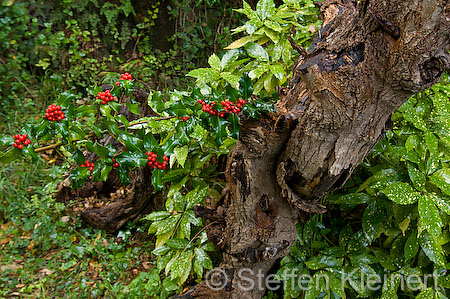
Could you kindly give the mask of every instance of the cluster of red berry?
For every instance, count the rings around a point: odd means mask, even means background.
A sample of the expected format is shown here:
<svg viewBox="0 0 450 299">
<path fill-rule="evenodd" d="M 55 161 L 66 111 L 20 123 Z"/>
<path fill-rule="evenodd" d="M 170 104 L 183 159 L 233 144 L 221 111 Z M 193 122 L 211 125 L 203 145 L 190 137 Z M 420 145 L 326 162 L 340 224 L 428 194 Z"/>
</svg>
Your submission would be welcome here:
<svg viewBox="0 0 450 299">
<path fill-rule="evenodd" d="M 225 111 L 229 113 L 238 113 L 241 111 L 242 105 L 243 107 L 246 103 L 245 100 L 241 99 L 240 98 L 236 104 L 235 103 L 228 100 L 225 100 L 221 101 L 222 106 L 223 106 Z"/>
<path fill-rule="evenodd" d="M 191 116 L 187 116 L 185 117 L 179 117 L 179 119 L 183 121 L 187 121 L 190 117 Z"/>
<path fill-rule="evenodd" d="M 216 115 L 222 118 L 226 118 L 229 114 L 234 113 L 236 114 L 240 112 L 242 107 L 246 104 L 245 100 L 241 99 L 239 99 L 237 103 L 232 102 L 228 100 L 224 100 L 220 102 L 223 107 L 225 111 L 217 111 L 219 110 L 213 108 L 213 106 L 217 103 L 214 101 L 210 103 L 212 104 L 208 104 L 203 100 L 197 100 L 199 101 L 196 101 L 202 105 L 202 110 L 212 115 Z"/>
<path fill-rule="evenodd" d="M 152 152 L 146 152 L 147 157 L 148 155 L 147 162 L 148 160 L 147 164 L 148 166 L 153 168 L 154 169 L 162 169 L 162 170 L 166 169 L 167 164 L 168 160 L 168 157 L 164 154 L 163 160 L 165 161 L 161 163 L 157 161 L 157 154 Z"/>
<path fill-rule="evenodd" d="M 27 134 L 23 134 L 23 135 L 18 134 L 14 136 L 15 142 L 13 145 L 15 147 L 21 150 L 22 148 L 23 150 L 23 146 L 27 146 L 32 143 L 31 142 L 27 137 L 28 137 Z"/>
<path fill-rule="evenodd" d="M 219 114 L 218 110 L 213 108 L 213 106 L 217 103 L 214 101 L 210 103 L 212 104 L 208 104 L 203 100 L 196 101 L 202 105 L 202 110 L 212 115 L 219 115 Z"/>
<path fill-rule="evenodd" d="M 118 168 L 119 167 L 119 163 L 113 158 L 112 157 L 113 166 L 114 168 Z"/>
<path fill-rule="evenodd" d="M 55 103 L 53 104 L 48 106 L 48 107 L 44 116 L 44 118 L 50 121 L 61 121 L 65 118 L 65 114 L 64 113 L 61 109 L 61 106 L 55 104 Z"/>
<path fill-rule="evenodd" d="M 131 81 L 132 79 L 132 75 L 127 72 L 123 74 L 122 73 L 119 80 L 126 80 Z M 120 82 L 116 82 L 116 85 L 119 86 L 120 84 Z"/>
<path fill-rule="evenodd" d="M 111 94 L 110 90 L 107 90 L 103 92 L 99 92 L 97 96 L 97 99 L 102 99 L 101 104 L 107 104 L 107 102 L 115 100 L 114 99 L 114 98 Z"/>
<path fill-rule="evenodd" d="M 92 174 L 95 164 L 96 163 L 92 163 L 88 161 L 85 161 L 85 163 L 81 164 L 80 167 L 87 167 L 89 170 L 91 174 Z"/>
</svg>

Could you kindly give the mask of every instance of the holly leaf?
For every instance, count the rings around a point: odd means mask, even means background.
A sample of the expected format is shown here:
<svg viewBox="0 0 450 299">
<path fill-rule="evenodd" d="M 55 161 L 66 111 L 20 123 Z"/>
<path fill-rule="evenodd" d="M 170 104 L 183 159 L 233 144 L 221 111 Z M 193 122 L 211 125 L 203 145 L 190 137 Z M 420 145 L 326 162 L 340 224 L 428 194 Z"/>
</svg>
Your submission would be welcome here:
<svg viewBox="0 0 450 299">
<path fill-rule="evenodd" d="M 145 154 L 138 151 L 136 152 L 128 152 L 124 151 L 115 157 L 115 159 L 121 166 L 132 167 L 141 167 L 147 164 L 147 157 Z"/>
<path fill-rule="evenodd" d="M 254 90 L 251 79 L 250 78 L 248 75 L 248 73 L 244 73 L 244 75 L 240 78 L 239 83 L 239 91 L 243 99 L 246 100 L 250 98 L 253 93 Z"/>
<path fill-rule="evenodd" d="M 154 190 L 155 192 L 159 191 L 163 188 L 163 184 L 161 180 L 162 169 L 154 169 L 152 173 L 152 177 L 151 180 L 153 187 L 154 185 Z"/>
<path fill-rule="evenodd" d="M 128 150 L 134 152 L 139 151 L 143 149 L 143 142 L 141 139 L 137 138 L 130 134 L 125 132 L 121 132 L 118 138 L 118 141 L 121 141 L 125 145 Z"/>
<path fill-rule="evenodd" d="M 72 170 L 69 175 L 69 178 L 72 184 L 71 188 L 76 189 L 82 187 L 85 181 L 86 181 L 90 174 L 89 169 L 85 167 L 79 167 L 72 169 Z"/>
<path fill-rule="evenodd" d="M 123 165 L 120 166 L 122 167 L 117 168 L 117 173 L 120 179 L 124 186 L 126 186 L 129 184 L 130 184 L 129 172 L 129 168 L 127 167 L 123 167 Z"/>
<path fill-rule="evenodd" d="M 126 105 L 131 113 L 138 115 L 140 115 L 139 104 L 127 103 Z"/>
<path fill-rule="evenodd" d="M 85 158 L 83 154 L 80 150 L 77 149 L 73 154 L 72 157 L 78 165 L 80 165 L 84 163 L 85 162 Z"/>
<path fill-rule="evenodd" d="M 153 134 L 150 132 L 146 134 L 144 138 L 144 148 L 148 150 L 152 151 L 155 149 L 159 148 L 159 145 Z"/>
<path fill-rule="evenodd" d="M 235 114 L 233 113 L 229 115 L 228 120 L 231 124 L 230 129 L 230 133 L 231 137 L 235 139 L 239 139 L 240 128 L 239 121 L 239 117 Z"/>
<path fill-rule="evenodd" d="M 109 151 L 107 148 L 99 144 L 97 143 L 99 142 L 95 142 L 95 143 L 92 148 L 92 149 L 100 158 L 104 159 L 108 157 Z"/>
<path fill-rule="evenodd" d="M 115 112 L 119 112 L 122 105 L 122 104 L 119 103 L 114 101 L 110 101 L 109 103 L 108 101 L 108 106 L 112 108 L 111 109 L 115 111 Z"/>
</svg>

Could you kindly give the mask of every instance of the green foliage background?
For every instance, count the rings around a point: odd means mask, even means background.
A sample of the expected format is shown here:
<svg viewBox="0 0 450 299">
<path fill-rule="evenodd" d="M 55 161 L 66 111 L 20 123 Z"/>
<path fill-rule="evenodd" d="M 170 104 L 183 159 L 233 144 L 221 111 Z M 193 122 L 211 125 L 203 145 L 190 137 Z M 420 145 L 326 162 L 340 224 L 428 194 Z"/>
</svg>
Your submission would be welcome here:
<svg viewBox="0 0 450 299">
<path fill-rule="evenodd" d="M 131 224 L 115 235 L 83 226 L 79 218 L 65 216 L 65 207 L 51 198 L 57 182 L 69 168 L 69 164 L 85 162 L 78 148 L 62 148 L 66 162 L 37 159 L 35 155 L 8 164 L 0 163 L 0 270 L 0 297 L 16 293 L 24 296 L 96 298 L 110 296 L 117 298 L 139 297 L 164 298 L 201 278 L 217 261 L 214 248 L 207 240 L 202 220 L 194 217 L 193 205 L 204 202 L 207 196 L 218 198 L 224 185 L 223 178 L 213 160 L 226 155 L 238 136 L 239 119 L 206 118 L 194 101 L 205 96 L 212 100 L 253 95 L 264 100 L 252 101 L 244 111 L 247 117 L 257 117 L 259 113 L 269 111 L 276 98 L 275 88 L 288 82 L 296 55 L 287 38 L 289 33 L 299 45 L 307 48 L 320 24 L 314 4 L 308 0 L 261 1 L 252 4 L 214 1 L 184 1 L 152 2 L 144 6 L 131 1 L 8 1 L 0 6 L 0 77 L 2 152 L 7 152 L 12 135 L 21 129 L 26 118 L 30 132 L 44 138 L 55 129 L 57 139 L 67 139 L 71 131 L 86 139 L 80 147 L 95 153 L 104 160 L 94 171 L 94 179 L 103 181 L 111 170 L 110 163 L 114 150 L 88 141 L 85 132 L 107 130 L 121 140 L 130 151 L 117 159 L 129 169 L 145 165 L 144 147 L 172 154 L 170 172 L 155 171 L 151 182 L 168 197 L 161 210 L 152 212 L 138 224 Z M 330 211 L 324 215 L 304 215 L 297 226 L 297 240 L 291 251 L 273 271 L 278 279 L 287 281 L 283 291 L 266 293 L 268 298 L 446 298 L 450 287 L 448 272 L 450 205 L 450 79 L 445 75 L 441 83 L 413 97 L 393 115 L 394 127 L 374 149 L 343 189 L 326 197 Z M 156 111 L 173 118 L 163 121 L 140 119 L 146 123 L 131 134 L 127 129 L 134 126 L 116 115 L 117 106 L 111 103 L 97 112 L 105 121 L 99 124 L 90 112 L 97 104 L 92 100 L 100 89 L 92 84 L 113 83 L 118 72 L 130 71 L 136 80 L 121 85 L 121 90 L 129 95 L 133 84 L 153 91 L 148 104 Z M 59 125 L 50 129 L 38 117 L 48 104 L 58 100 L 75 118 L 88 117 L 81 127 Z M 326 274 L 330 279 L 328 288 L 323 280 L 318 280 L 318 287 L 293 285 L 286 275 L 291 272 L 319 277 Z M 411 275 L 422 276 L 433 273 L 435 282 L 417 283 L 410 289 L 400 288 L 400 277 Z M 161 19 L 170 16 L 175 21 L 174 29 L 163 42 L 154 33 Z M 387 277 L 375 290 L 359 281 L 361 275 Z M 87 169 L 77 169 L 71 175 L 74 184 L 81 185 L 88 177 Z M 353 273 L 355 279 L 342 285 L 341 278 L 346 273 Z M 185 123 L 177 118 L 189 114 L 193 118 Z M 77 105 L 85 100 L 93 102 L 87 105 Z M 120 124 L 126 127 L 124 131 L 117 129 Z M 120 178 L 126 182 L 126 172 Z"/>
</svg>

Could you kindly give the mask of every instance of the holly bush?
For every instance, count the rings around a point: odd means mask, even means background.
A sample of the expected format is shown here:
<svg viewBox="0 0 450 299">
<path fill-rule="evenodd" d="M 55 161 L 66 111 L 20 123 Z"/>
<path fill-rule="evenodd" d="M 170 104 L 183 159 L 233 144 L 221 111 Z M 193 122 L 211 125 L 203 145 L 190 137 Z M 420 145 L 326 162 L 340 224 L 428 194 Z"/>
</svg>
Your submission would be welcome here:
<svg viewBox="0 0 450 299">
<path fill-rule="evenodd" d="M 157 269 L 165 271 L 167 292 L 182 285 L 192 272 L 201 280 L 204 270 L 212 269 L 212 262 L 207 253 L 215 249 L 208 241 L 201 219 L 195 217 L 193 207 L 197 204 L 205 203 L 207 195 L 218 201 L 224 184 L 218 176 L 216 163 L 210 161 L 227 154 L 239 135 L 240 117 L 259 117 L 260 113 L 274 112 L 273 103 L 253 96 L 253 87 L 247 74 L 241 77 L 238 90 L 227 85 L 223 92 L 213 90 L 212 94 L 202 94 L 197 87 L 191 92 L 173 91 L 165 97 L 159 92 L 152 92 L 145 103 L 137 102 L 134 97 L 135 90 L 133 77 L 126 73 L 111 79 L 114 81 L 103 90 L 101 86 L 93 86 L 86 91 L 90 97 L 83 99 L 70 92 L 64 92 L 43 112 L 43 118 L 37 125 L 25 124 L 20 132 L 13 136 L 0 136 L 0 143 L 5 149 L 0 155 L 0 163 L 7 163 L 27 157 L 35 161 L 41 157 L 37 153 L 50 148 L 58 148 L 71 167 L 69 176 L 72 188 L 81 188 L 86 181 L 106 181 L 112 171 L 116 172 L 124 186 L 130 183 L 129 173 L 141 167 L 148 167 L 152 171 L 151 182 L 154 192 L 162 192 L 167 199 L 164 211 L 156 211 L 143 218 L 151 223 L 148 233 L 156 236 L 154 255 L 158 255 Z M 141 116 L 148 105 L 152 111 L 151 116 Z M 102 143 L 104 136 L 112 136 L 113 142 Z M 96 154 L 90 162 L 86 158 Z"/>
</svg>

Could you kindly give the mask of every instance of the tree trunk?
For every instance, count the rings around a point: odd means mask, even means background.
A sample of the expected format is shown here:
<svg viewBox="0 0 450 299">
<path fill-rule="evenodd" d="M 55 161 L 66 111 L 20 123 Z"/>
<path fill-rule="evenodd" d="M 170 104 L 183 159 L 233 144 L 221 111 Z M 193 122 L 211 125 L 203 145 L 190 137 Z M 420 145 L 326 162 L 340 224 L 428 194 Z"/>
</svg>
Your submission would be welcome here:
<svg viewBox="0 0 450 299">
<path fill-rule="evenodd" d="M 193 289 L 180 296 L 186 298 L 261 298 L 265 289 L 249 284 L 249 277 L 266 274 L 277 260 L 287 254 L 295 239 L 295 219 L 300 211 L 319 213 L 326 212 L 326 207 L 319 202 L 329 190 L 342 186 L 357 166 L 383 136 L 392 113 L 412 95 L 438 82 L 444 70 L 449 69 L 450 4 L 448 0 L 380 0 L 374 1 L 324 0 L 321 5 L 322 27 L 307 53 L 299 59 L 294 68 L 294 76 L 288 88 L 281 90 L 281 99 L 277 106 L 277 115 L 257 121 L 253 120 L 244 121 L 240 140 L 230 154 L 227 171 L 228 186 L 224 192 L 223 201 L 211 217 L 215 222 L 209 226 L 209 236 L 223 251 L 223 262 L 220 266 L 221 275 L 212 275 Z"/>
</svg>

